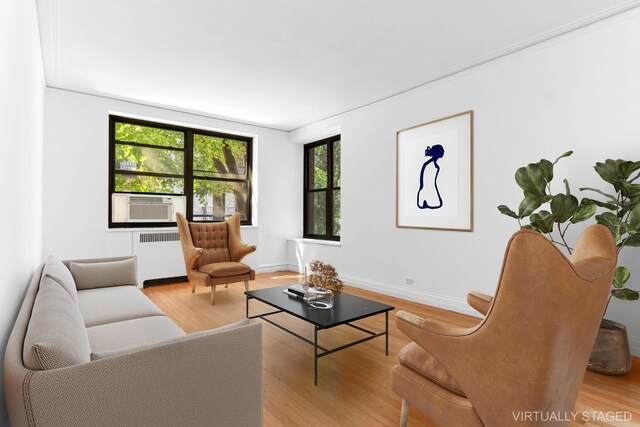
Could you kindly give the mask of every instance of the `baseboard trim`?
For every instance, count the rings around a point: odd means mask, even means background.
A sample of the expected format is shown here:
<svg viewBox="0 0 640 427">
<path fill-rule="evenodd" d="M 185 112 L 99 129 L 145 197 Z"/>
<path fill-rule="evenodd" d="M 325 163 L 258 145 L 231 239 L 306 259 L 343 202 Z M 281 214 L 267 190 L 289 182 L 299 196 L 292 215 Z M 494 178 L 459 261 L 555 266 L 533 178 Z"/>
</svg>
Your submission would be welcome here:
<svg viewBox="0 0 640 427">
<path fill-rule="evenodd" d="M 297 266 L 296 268 L 292 270 L 290 265 L 285 262 L 285 263 L 262 264 L 258 266 L 258 273 L 270 273 L 278 271 L 289 271 L 287 270 L 297 271 Z"/>
<path fill-rule="evenodd" d="M 457 312 L 477 317 L 480 315 L 467 305 L 466 300 L 458 299 L 421 290 L 411 289 L 352 275 L 344 274 L 340 274 L 340 277 L 347 285 L 394 297 L 443 309 Z M 287 268 L 288 270 L 302 273 L 297 265 L 288 264 Z"/>
<path fill-rule="evenodd" d="M 150 279 L 143 281 L 143 288 L 168 284 L 183 283 L 189 281 L 187 276 L 176 276 L 172 277 L 163 278 L 155 279 Z"/>
<path fill-rule="evenodd" d="M 286 270 L 295 272 L 299 273 L 303 273 L 304 271 L 297 265 L 290 264 L 286 264 Z"/>
<path fill-rule="evenodd" d="M 407 300 L 412 302 L 416 302 L 435 307 L 468 315 L 479 318 L 479 314 L 469 306 L 465 300 L 442 295 L 416 289 L 410 289 L 386 283 L 350 275 L 340 275 L 340 278 L 346 283 L 352 286 L 379 293 Z"/>
</svg>

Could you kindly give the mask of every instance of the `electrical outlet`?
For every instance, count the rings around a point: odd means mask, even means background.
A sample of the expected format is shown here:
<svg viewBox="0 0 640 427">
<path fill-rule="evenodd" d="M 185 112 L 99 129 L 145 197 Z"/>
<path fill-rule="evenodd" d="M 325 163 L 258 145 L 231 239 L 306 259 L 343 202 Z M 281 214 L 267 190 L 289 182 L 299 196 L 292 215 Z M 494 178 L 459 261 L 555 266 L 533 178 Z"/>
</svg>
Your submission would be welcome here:
<svg viewBox="0 0 640 427">
<path fill-rule="evenodd" d="M 414 284 L 414 278 L 410 277 L 406 277 L 408 278 L 405 278 L 405 284 L 411 285 Z"/>
</svg>

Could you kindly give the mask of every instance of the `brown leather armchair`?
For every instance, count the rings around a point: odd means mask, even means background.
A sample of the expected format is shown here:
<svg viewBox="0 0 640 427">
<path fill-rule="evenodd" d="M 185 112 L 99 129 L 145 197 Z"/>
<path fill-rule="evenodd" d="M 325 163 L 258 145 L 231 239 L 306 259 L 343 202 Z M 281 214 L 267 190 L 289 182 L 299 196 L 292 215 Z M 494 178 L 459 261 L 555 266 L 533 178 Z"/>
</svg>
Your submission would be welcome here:
<svg viewBox="0 0 640 427">
<path fill-rule="evenodd" d="M 517 232 L 508 243 L 495 299 L 480 293 L 469 293 L 469 303 L 487 316 L 477 325 L 470 328 L 458 328 L 430 319 L 423 319 L 406 312 L 398 312 L 396 321 L 398 328 L 414 341 L 403 348 L 399 354 L 400 364 L 393 368 L 391 388 L 403 398 L 401 424 L 405 426 L 410 404 L 443 426 L 502 426 L 565 425 L 575 402 L 606 305 L 617 260 L 616 246 L 609 231 L 601 225 L 594 225 L 587 228 L 580 238 L 569 261 L 550 241 L 537 232 L 525 230 Z M 526 417 L 525 411 L 542 411 L 543 416 L 556 415 L 557 422 Z"/>
<path fill-rule="evenodd" d="M 216 286 L 224 283 L 226 288 L 229 283 L 244 282 L 246 290 L 249 290 L 249 281 L 255 279 L 255 271 L 240 261 L 247 255 L 257 250 L 255 245 L 245 245 L 242 241 L 240 235 L 240 215 L 236 213 L 224 222 L 218 223 L 208 223 L 188 222 L 182 214 L 177 212 L 176 216 L 188 279 L 192 285 L 192 292 L 195 292 L 196 284 L 211 287 L 211 304 L 215 304 L 215 296 Z"/>
</svg>

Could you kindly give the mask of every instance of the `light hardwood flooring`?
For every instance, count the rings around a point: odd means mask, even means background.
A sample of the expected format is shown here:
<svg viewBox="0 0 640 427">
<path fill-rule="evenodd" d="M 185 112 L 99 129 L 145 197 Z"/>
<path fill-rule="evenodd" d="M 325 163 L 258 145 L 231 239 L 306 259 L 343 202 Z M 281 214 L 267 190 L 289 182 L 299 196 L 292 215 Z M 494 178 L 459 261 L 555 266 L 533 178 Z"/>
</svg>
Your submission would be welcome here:
<svg viewBox="0 0 640 427">
<path fill-rule="evenodd" d="M 377 338 L 320 359 L 318 388 L 313 385 L 313 347 L 263 321 L 264 369 L 264 426 L 397 426 L 400 419 L 401 400 L 390 388 L 391 369 L 397 362 L 397 353 L 410 340 L 395 327 L 395 311 L 402 310 L 444 321 L 462 327 L 474 325 L 478 320 L 472 317 L 351 287 L 345 286 L 345 292 L 386 303 L 397 307 L 390 315 L 389 357 L 384 355 L 384 338 Z M 143 291 L 150 298 L 187 333 L 213 328 L 241 320 L 245 317 L 244 283 L 231 284 L 226 290 L 223 285 L 218 287 L 215 306 L 210 305 L 210 289 L 198 286 L 194 295 L 188 283 L 149 287 Z M 633 371 L 622 377 L 609 377 L 587 372 L 576 405 L 575 411 L 631 411 L 633 421 L 624 424 L 580 419 L 571 423 L 569 427 L 589 426 L 640 425 L 640 360 L 635 357 Z M 332 348 L 363 337 L 362 332 L 345 326 L 319 332 L 319 344 Z M 299 282 L 300 275 L 289 272 L 258 274 L 257 279 L 250 284 L 251 290 Z M 276 314 L 272 319 L 302 335 L 312 339 L 314 330 L 311 325 L 286 314 Z M 369 330 L 384 331 L 384 314 L 355 322 Z M 411 409 L 408 426 L 435 426 L 433 422 L 417 411 Z M 250 306 L 252 314 L 271 311 L 269 307 L 252 299 Z M 197 369 L 206 369 L 207 364 L 216 362 L 203 359 L 203 366 Z"/>
</svg>

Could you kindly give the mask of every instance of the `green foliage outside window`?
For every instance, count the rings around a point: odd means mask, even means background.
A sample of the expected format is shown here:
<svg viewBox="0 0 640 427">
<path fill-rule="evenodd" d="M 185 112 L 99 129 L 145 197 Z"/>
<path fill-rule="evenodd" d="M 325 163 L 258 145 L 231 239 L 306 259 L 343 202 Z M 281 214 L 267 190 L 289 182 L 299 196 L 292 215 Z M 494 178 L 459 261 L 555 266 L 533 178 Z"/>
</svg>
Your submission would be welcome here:
<svg viewBox="0 0 640 427">
<path fill-rule="evenodd" d="M 115 140 L 123 142 L 133 142 L 137 143 L 177 148 L 184 148 L 185 136 L 183 132 L 166 129 L 143 126 L 135 124 L 116 122 L 115 135 Z"/>
<path fill-rule="evenodd" d="M 122 122 L 115 122 L 115 192 L 177 194 L 185 194 L 185 132 Z M 234 200 L 236 209 L 246 220 L 248 189 L 248 143 L 244 141 L 193 133 L 193 188 L 194 210 L 198 209 L 202 212 L 194 212 L 194 216 L 212 217 L 216 207 L 221 216 L 228 216 L 230 212 L 224 212 L 225 201 Z M 150 145 L 148 146 L 131 145 L 127 143 Z M 220 178 L 237 180 L 233 181 L 219 180 Z M 152 174 L 173 175 L 171 176 L 160 176 Z M 131 172 L 142 172 L 139 176 Z"/>
<path fill-rule="evenodd" d="M 307 230 L 304 232 L 314 236 L 340 236 L 340 140 L 334 140 L 307 148 L 308 162 L 305 169 L 308 180 L 308 191 L 306 204 Z M 327 215 L 331 216 L 330 221 L 332 230 L 327 230 Z"/>
</svg>

